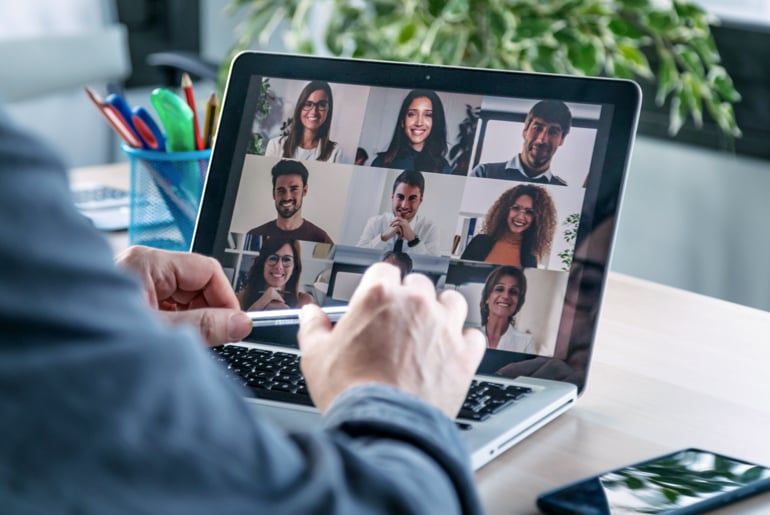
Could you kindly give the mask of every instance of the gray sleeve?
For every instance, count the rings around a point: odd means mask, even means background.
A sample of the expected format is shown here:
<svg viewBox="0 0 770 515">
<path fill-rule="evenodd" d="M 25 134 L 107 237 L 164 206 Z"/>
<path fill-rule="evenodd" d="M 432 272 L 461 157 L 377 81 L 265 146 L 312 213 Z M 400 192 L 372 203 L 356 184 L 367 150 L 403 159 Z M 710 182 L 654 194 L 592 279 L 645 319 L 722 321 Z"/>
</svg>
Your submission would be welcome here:
<svg viewBox="0 0 770 515">
<path fill-rule="evenodd" d="M 14 131 L 0 110 L 0 253 L 0 353 L 0 420 L 4 421 L 0 443 L 0 495 L 0 513 L 366 513 L 397 512 L 472 513 L 480 510 L 466 456 L 452 423 L 421 402 L 379 385 L 350 390 L 330 411 L 327 430 L 289 435 L 255 416 L 191 328 L 169 328 L 148 308 L 138 283 L 114 268 L 110 246 L 73 207 L 62 165 L 34 141 Z"/>
</svg>

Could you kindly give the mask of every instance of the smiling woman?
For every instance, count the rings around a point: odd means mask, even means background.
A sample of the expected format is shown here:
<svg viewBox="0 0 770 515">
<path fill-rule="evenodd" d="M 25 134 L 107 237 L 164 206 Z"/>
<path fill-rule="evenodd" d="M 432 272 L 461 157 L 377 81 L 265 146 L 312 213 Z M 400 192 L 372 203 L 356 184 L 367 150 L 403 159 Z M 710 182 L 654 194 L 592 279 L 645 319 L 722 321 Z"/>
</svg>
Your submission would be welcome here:
<svg viewBox="0 0 770 515">
<path fill-rule="evenodd" d="M 247 311 L 254 311 L 292 308 L 301 306 L 312 302 L 312 297 L 306 293 L 298 291 L 299 278 L 302 270 L 300 248 L 296 240 L 269 239 L 263 244 L 259 257 L 255 260 L 248 273 L 245 285 L 237 294 L 242 308 Z"/>
<path fill-rule="evenodd" d="M 265 155 L 268 156 L 320 161 L 337 162 L 340 156 L 340 148 L 338 144 L 330 139 L 329 134 L 333 111 L 333 97 L 330 85 L 323 81 L 312 81 L 306 85 L 300 94 L 295 106 L 288 135 L 271 139 L 268 143 Z"/>
<path fill-rule="evenodd" d="M 461 257 L 463 259 L 527 267 L 535 267 L 548 256 L 551 248 L 557 217 L 553 201 L 547 191 L 542 187 L 529 184 L 522 184 L 506 190 L 490 208 L 486 216 L 485 223 L 482 233 L 474 237 L 467 246 Z"/>
<path fill-rule="evenodd" d="M 431 172 L 451 173 L 451 169 L 445 157 L 447 149 L 447 136 L 446 121 L 443 104 L 435 92 L 428 90 L 412 90 L 402 102 L 389 146 L 384 152 L 380 152 L 372 162 L 372 166 Z"/>
<path fill-rule="evenodd" d="M 531 353 L 535 353 L 535 345 L 532 335 L 519 331 L 514 327 L 515 317 L 524 304 L 527 286 L 526 277 L 520 268 L 512 266 L 501 266 L 494 269 L 488 276 L 484 286 L 480 302 L 480 309 L 482 329 L 487 339 L 488 347 L 500 350 Z"/>
</svg>

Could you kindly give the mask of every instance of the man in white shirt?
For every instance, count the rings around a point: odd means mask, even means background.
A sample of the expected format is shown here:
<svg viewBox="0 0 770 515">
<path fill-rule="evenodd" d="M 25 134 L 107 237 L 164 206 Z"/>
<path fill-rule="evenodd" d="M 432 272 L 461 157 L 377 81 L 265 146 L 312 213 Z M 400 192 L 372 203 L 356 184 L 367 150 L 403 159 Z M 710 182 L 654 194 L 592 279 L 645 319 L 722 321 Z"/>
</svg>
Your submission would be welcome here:
<svg viewBox="0 0 770 515">
<path fill-rule="evenodd" d="M 356 246 L 377 249 L 420 254 L 439 255 L 439 231 L 433 223 L 417 214 L 423 199 L 425 183 L 422 173 L 418 171 L 405 170 L 395 179 L 391 196 L 392 202 L 392 212 L 380 214 L 369 219 Z"/>
</svg>

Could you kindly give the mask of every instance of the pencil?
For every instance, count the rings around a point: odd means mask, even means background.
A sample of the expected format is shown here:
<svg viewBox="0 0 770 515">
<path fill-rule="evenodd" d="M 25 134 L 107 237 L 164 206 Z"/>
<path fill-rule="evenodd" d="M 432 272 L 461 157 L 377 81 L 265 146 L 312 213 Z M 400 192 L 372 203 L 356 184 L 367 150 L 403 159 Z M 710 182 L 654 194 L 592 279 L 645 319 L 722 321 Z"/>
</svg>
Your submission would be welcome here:
<svg viewBox="0 0 770 515">
<path fill-rule="evenodd" d="M 204 148 L 201 136 L 196 107 L 192 81 L 188 73 L 184 72 L 182 76 L 181 85 L 185 95 L 186 101 L 193 113 L 193 130 L 196 150 L 201 150 Z"/>
<path fill-rule="evenodd" d="M 215 129 L 219 103 L 217 94 L 214 91 L 209 97 L 206 108 L 204 127 L 204 148 L 211 148 L 213 140 Z"/>
</svg>

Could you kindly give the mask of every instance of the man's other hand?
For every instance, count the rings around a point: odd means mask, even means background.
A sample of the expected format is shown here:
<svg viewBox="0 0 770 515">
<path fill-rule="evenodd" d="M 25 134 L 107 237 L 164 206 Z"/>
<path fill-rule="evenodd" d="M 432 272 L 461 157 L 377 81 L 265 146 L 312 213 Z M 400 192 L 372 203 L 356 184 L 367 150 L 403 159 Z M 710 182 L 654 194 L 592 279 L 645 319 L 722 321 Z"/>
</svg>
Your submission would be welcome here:
<svg viewBox="0 0 770 515">
<path fill-rule="evenodd" d="M 150 305 L 161 311 L 162 316 L 172 323 L 187 323 L 197 326 L 208 345 L 214 346 L 233 341 L 239 341 L 248 335 L 252 327 L 251 321 L 241 310 L 237 299 L 219 263 L 214 259 L 197 254 L 167 251 L 140 246 L 131 246 L 116 257 L 116 264 L 141 278 Z"/>
<path fill-rule="evenodd" d="M 436 406 L 450 418 L 456 416 L 464 400 L 472 378 L 484 353 L 485 343 L 483 335 L 476 329 L 463 329 L 468 305 L 460 294 L 451 290 L 444 291 L 437 299 L 433 284 L 426 276 L 411 273 L 401 283 L 399 270 L 390 264 L 376 263 L 367 270 L 351 299 L 349 312 L 333 327 L 326 315 L 316 306 L 303 306 L 300 316 L 299 342 L 302 351 L 301 366 L 311 395 L 317 407 L 324 413 L 339 394 L 354 386 L 369 383 L 383 383 L 409 392 Z"/>
</svg>

